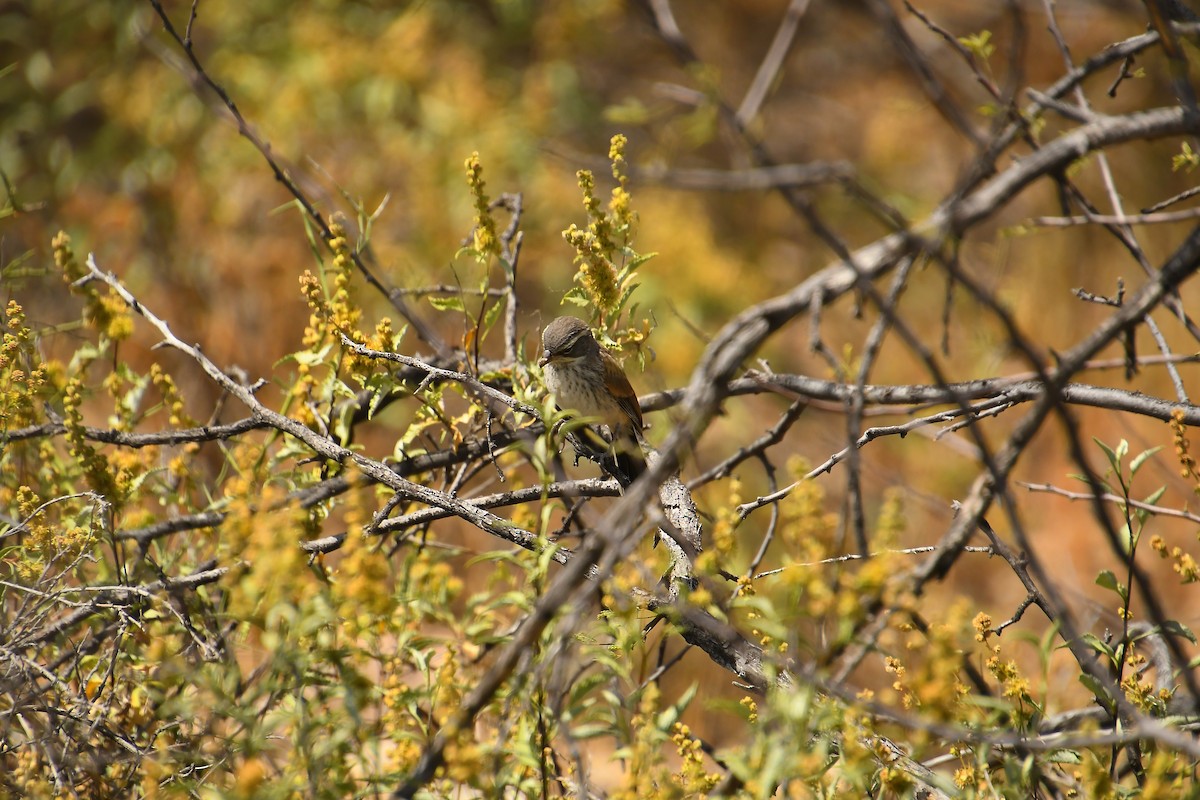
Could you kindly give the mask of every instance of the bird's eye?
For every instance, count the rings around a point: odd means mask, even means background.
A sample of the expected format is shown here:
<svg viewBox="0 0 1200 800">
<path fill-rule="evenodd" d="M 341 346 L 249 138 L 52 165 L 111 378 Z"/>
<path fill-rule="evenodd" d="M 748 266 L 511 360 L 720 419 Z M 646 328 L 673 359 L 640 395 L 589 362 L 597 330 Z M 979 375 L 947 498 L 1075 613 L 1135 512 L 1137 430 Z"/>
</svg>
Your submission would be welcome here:
<svg viewBox="0 0 1200 800">
<path fill-rule="evenodd" d="M 580 336 L 573 342 L 571 344 L 567 351 L 569 356 L 574 357 L 580 357 L 587 354 L 587 336 Z"/>
</svg>

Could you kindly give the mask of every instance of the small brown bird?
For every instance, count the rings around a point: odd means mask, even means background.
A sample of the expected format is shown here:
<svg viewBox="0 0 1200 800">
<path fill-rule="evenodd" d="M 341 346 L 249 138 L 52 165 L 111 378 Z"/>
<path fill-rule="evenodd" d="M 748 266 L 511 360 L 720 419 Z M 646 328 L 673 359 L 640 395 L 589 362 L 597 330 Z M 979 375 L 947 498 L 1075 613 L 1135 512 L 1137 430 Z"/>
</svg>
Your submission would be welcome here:
<svg viewBox="0 0 1200 800">
<path fill-rule="evenodd" d="M 644 425 L 637 397 L 623 369 L 613 356 L 597 341 L 586 323 L 572 315 L 554 319 L 542 332 L 543 354 L 538 363 L 544 368 L 545 384 L 555 398 L 560 409 L 577 411 L 581 416 L 593 418 L 608 429 L 609 436 L 605 443 L 611 447 L 618 468 L 630 483 L 647 468 L 641 445 Z"/>
</svg>

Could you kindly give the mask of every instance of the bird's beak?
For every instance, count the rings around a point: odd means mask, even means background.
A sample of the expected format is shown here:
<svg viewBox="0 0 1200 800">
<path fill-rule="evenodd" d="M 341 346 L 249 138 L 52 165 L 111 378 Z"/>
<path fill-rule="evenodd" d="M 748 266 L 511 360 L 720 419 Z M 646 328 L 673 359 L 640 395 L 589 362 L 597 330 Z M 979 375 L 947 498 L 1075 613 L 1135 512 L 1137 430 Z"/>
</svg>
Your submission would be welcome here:
<svg viewBox="0 0 1200 800">
<path fill-rule="evenodd" d="M 551 359 L 551 355 L 549 350 L 544 350 L 542 357 L 537 361 L 538 365 L 543 367 L 547 365 Z"/>
</svg>

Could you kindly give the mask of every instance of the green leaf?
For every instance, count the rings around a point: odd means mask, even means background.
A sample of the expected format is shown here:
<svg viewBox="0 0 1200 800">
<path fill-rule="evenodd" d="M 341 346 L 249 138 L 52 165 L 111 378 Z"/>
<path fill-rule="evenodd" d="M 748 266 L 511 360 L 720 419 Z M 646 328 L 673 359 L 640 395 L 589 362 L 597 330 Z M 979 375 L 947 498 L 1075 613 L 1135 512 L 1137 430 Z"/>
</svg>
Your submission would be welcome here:
<svg viewBox="0 0 1200 800">
<path fill-rule="evenodd" d="M 494 324 L 504 306 L 503 303 L 498 302 L 492 304 L 485 313 L 482 328 L 486 331 L 490 329 Z"/>
<path fill-rule="evenodd" d="M 1163 632 L 1178 636 L 1185 638 L 1193 644 L 1198 644 L 1197 638 L 1191 629 L 1179 621 L 1173 620 L 1165 620 L 1160 627 Z"/>
<path fill-rule="evenodd" d="M 1166 485 L 1160 487 L 1141 501 L 1149 505 L 1155 505 L 1166 491 Z"/>
<path fill-rule="evenodd" d="M 294 353 L 284 357 L 281 361 L 291 360 L 299 364 L 311 367 L 316 366 L 325 362 L 333 345 L 332 341 L 327 343 L 317 351 L 302 351 Z"/>
<path fill-rule="evenodd" d="M 1144 462 L 1163 448 L 1160 446 L 1156 446 L 1140 453 L 1134 457 L 1130 464 L 1130 476 L 1135 475 Z"/>
<path fill-rule="evenodd" d="M 478 250 L 473 245 L 467 245 L 456 251 L 454 255 L 454 260 L 458 260 L 465 257 L 471 258 L 481 264 L 486 264 L 491 255 L 487 252 Z"/>
<path fill-rule="evenodd" d="M 1078 481 L 1087 486 L 1090 490 L 1092 487 L 1092 482 L 1089 477 L 1080 473 L 1068 473 L 1068 477 Z M 1110 493 L 1117 494 L 1109 483 L 1101 477 L 1096 479 L 1097 484 Z"/>
<path fill-rule="evenodd" d="M 984 30 L 979 33 L 957 38 L 959 43 L 974 55 L 986 61 L 995 52 L 995 45 L 991 43 L 991 39 L 992 33 L 988 30 Z"/>
<path fill-rule="evenodd" d="M 103 338 L 96 344 L 86 342 L 78 347 L 74 353 L 67 371 L 70 374 L 77 374 L 81 371 L 84 365 L 105 356 L 111 343 L 107 338 Z"/>
<path fill-rule="evenodd" d="M 626 268 L 630 270 L 636 269 L 645 263 L 658 256 L 658 252 L 652 252 L 640 255 L 633 258 L 628 264 Z"/>
<path fill-rule="evenodd" d="M 1057 624 L 1052 624 L 1043 634 L 1036 644 L 1043 670 L 1048 669 L 1049 660 L 1054 649 L 1054 641 L 1060 632 Z"/>
<path fill-rule="evenodd" d="M 677 701 L 657 715 L 655 723 L 658 730 L 667 731 L 681 718 L 683 712 L 694 698 L 697 692 L 699 684 L 694 681 Z"/>
<path fill-rule="evenodd" d="M 428 299 L 431 306 L 440 311 L 444 311 L 451 310 L 465 313 L 465 309 L 462 297 L 455 295 L 443 297 L 431 296 Z"/>
<path fill-rule="evenodd" d="M 642 255 L 634 255 L 620 270 L 617 277 L 618 283 L 622 282 L 635 270 L 640 266 L 658 255 L 657 253 L 650 253 Z"/>
<path fill-rule="evenodd" d="M 575 708 L 583 705 L 586 698 L 595 690 L 611 680 L 611 677 L 598 669 L 584 675 L 571 687 L 567 708 Z"/>
<path fill-rule="evenodd" d="M 1079 674 L 1079 680 L 1096 698 L 1106 709 L 1111 709 L 1112 705 L 1111 699 L 1103 686 L 1096 678 L 1091 675 L 1086 673 Z"/>
<path fill-rule="evenodd" d="M 1120 593 L 1120 586 L 1114 574 L 1111 570 L 1102 570 L 1097 576 L 1095 580 L 1096 585 L 1100 586 L 1109 590 Z"/>
<path fill-rule="evenodd" d="M 1166 486 L 1161 486 L 1145 498 L 1142 502 L 1148 505 L 1155 505 L 1166 491 Z M 1140 524 L 1144 524 L 1147 519 L 1154 513 L 1148 509 L 1138 508 L 1135 511 L 1135 515 Z"/>
<path fill-rule="evenodd" d="M 1045 757 L 1045 761 L 1052 763 L 1073 764 L 1082 764 L 1080 756 L 1076 751 L 1068 750 L 1051 750 Z"/>
<path fill-rule="evenodd" d="M 1119 460 L 1115 451 L 1098 438 L 1093 437 L 1093 441 L 1103 450 L 1112 469 L 1119 474 Z"/>
<path fill-rule="evenodd" d="M 1084 633 L 1081 638 L 1083 642 L 1094 650 L 1108 657 L 1110 660 L 1115 662 L 1115 653 L 1112 647 L 1107 644 L 1091 633 Z"/>
<path fill-rule="evenodd" d="M 396 388 L 396 382 L 391 372 L 372 374 L 368 379 L 364 388 L 370 390 L 370 396 L 367 411 L 367 419 L 373 419 L 375 414 Z"/>
<path fill-rule="evenodd" d="M 153 473 L 148 471 L 135 476 L 128 486 L 128 495 L 132 497 L 138 495 L 143 484 Z"/>
<path fill-rule="evenodd" d="M 566 292 L 563 297 L 561 302 L 564 304 L 569 303 L 582 307 L 590 306 L 590 301 L 584 291 L 581 287 L 574 287 Z"/>
<path fill-rule="evenodd" d="M 1121 530 L 1120 543 L 1125 554 L 1128 555 L 1132 553 L 1136 547 L 1139 536 L 1130 528 L 1129 524 L 1123 524 Z"/>
<path fill-rule="evenodd" d="M 634 283 L 625 288 L 625 289 L 622 293 L 616 306 L 617 310 L 623 308 L 635 290 L 640 287 L 640 283 Z"/>
<path fill-rule="evenodd" d="M 602 737 L 611 736 L 613 733 L 613 725 L 606 723 L 589 723 L 570 728 L 570 733 L 571 737 L 580 741 Z"/>
<path fill-rule="evenodd" d="M 1193 151 L 1188 142 L 1183 142 L 1181 149 L 1181 153 L 1172 157 L 1172 170 L 1177 171 L 1184 168 L 1189 173 L 1200 164 L 1200 155 Z"/>
</svg>

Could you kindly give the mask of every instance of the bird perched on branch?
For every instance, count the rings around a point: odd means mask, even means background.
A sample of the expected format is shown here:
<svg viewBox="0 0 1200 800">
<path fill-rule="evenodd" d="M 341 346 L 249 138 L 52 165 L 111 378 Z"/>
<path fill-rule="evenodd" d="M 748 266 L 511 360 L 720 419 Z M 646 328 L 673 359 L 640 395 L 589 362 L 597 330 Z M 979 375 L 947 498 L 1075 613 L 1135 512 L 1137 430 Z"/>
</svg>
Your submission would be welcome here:
<svg viewBox="0 0 1200 800">
<path fill-rule="evenodd" d="M 610 449 L 620 475 L 614 475 L 626 486 L 646 470 L 646 462 L 642 447 L 644 425 L 637 397 L 621 365 L 596 339 L 586 323 L 572 316 L 562 316 L 546 325 L 542 335 L 543 353 L 538 362 L 544 369 L 545 385 L 554 396 L 560 409 L 578 412 L 582 417 L 593 418 L 608 430 L 602 449 Z"/>
</svg>

